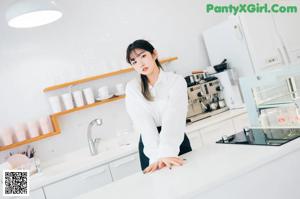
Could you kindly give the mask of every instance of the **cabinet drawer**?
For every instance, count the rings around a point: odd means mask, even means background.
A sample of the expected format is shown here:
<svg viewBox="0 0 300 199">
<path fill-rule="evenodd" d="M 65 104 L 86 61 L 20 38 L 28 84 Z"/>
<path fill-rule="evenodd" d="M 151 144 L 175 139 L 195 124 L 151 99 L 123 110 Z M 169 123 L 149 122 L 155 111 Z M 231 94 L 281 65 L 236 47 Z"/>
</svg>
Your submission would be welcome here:
<svg viewBox="0 0 300 199">
<path fill-rule="evenodd" d="M 202 141 L 201 136 L 199 131 L 193 131 L 195 132 L 191 132 L 187 134 L 188 137 L 190 141 L 192 149 L 194 149 L 198 148 L 202 146 Z"/>
<path fill-rule="evenodd" d="M 47 199 L 55 199 L 60 198 L 69 199 L 92 190 L 100 187 L 111 182 L 112 182 L 108 166 L 106 165 L 104 166 L 98 167 L 82 173 L 76 175 L 60 181 L 56 183 L 49 185 L 44 188 Z"/>
<path fill-rule="evenodd" d="M 248 118 L 248 116 L 245 112 L 245 114 L 240 115 L 234 118 L 233 117 L 233 122 L 235 130 L 235 133 L 240 132 L 244 129 L 242 128 L 249 127 L 250 127 L 250 122 Z"/>
<path fill-rule="evenodd" d="M 226 120 L 208 127 L 201 129 L 200 130 L 201 135 L 203 140 L 203 144 L 206 145 L 211 144 L 215 144 L 216 142 L 216 141 L 220 140 L 223 135 L 230 135 L 234 134 L 234 128 L 232 120 L 230 119 L 231 120 Z"/>
<path fill-rule="evenodd" d="M 141 171 L 140 162 L 139 158 L 138 153 L 131 155 L 121 159 L 114 161 L 109 164 L 112 176 L 114 181 L 125 177 L 138 172 Z"/>
</svg>

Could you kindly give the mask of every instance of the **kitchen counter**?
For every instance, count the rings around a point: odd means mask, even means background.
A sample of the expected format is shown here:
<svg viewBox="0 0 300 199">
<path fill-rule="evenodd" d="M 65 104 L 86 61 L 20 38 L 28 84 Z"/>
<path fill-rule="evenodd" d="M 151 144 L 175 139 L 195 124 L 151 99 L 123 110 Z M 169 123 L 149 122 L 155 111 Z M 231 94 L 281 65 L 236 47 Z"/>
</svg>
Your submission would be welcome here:
<svg viewBox="0 0 300 199">
<path fill-rule="evenodd" d="M 252 171 L 265 166 L 277 159 L 285 156 L 296 151 L 299 155 L 300 145 L 300 138 L 279 147 L 261 146 L 232 145 L 216 144 L 202 147 L 183 156 L 187 159 L 183 167 L 173 167 L 171 170 L 167 168 L 148 174 L 138 173 L 118 181 L 112 183 L 77 197 L 76 199 L 85 199 L 102 198 L 117 199 L 122 198 L 141 199 L 157 199 L 192 198 L 206 191 L 208 191 L 227 182 L 232 179 L 236 178 Z M 299 159 L 298 155 L 296 159 Z"/>
<path fill-rule="evenodd" d="M 60 180 L 85 171 L 109 162 L 137 152 L 137 146 L 139 135 L 132 133 L 130 136 L 129 140 L 131 144 L 128 146 L 119 147 L 116 139 L 109 140 L 105 142 L 100 143 L 101 148 L 99 154 L 95 156 L 91 156 L 89 152 L 88 146 L 82 149 L 65 155 L 57 159 L 51 163 L 41 163 L 42 167 L 42 172 L 35 174 L 30 177 L 30 182 L 31 190 L 34 190 L 46 185 L 53 183 Z M 237 109 L 235 110 L 230 110 L 208 118 L 195 122 L 187 126 L 186 133 L 188 134 L 193 131 L 219 122 L 246 113 L 245 109 Z"/>
</svg>

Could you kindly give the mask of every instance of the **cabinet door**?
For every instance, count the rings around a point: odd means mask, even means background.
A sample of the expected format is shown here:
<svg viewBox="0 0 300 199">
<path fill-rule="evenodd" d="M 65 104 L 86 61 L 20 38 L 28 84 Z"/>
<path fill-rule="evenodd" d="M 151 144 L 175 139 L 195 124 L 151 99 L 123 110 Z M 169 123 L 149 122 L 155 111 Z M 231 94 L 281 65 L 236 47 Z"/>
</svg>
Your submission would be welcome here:
<svg viewBox="0 0 300 199">
<path fill-rule="evenodd" d="M 125 177 L 138 172 L 141 171 L 140 163 L 138 153 L 131 155 L 121 159 L 114 161 L 109 164 L 112 176 L 114 181 Z"/>
<path fill-rule="evenodd" d="M 44 189 L 47 199 L 56 199 L 58 198 L 69 199 L 79 195 L 100 187 L 111 182 L 112 182 L 112 180 L 110 174 L 109 168 L 106 164 L 105 166 L 98 167 L 82 173 L 76 175 L 68 178 L 47 186 Z"/>
<path fill-rule="evenodd" d="M 187 135 L 190 141 L 192 149 L 194 149 L 198 148 L 202 146 L 202 142 L 201 135 L 199 131 L 192 131 L 194 132 L 187 133 Z"/>
<path fill-rule="evenodd" d="M 284 49 L 286 52 L 291 63 L 299 63 L 300 61 L 300 36 L 299 38 L 300 32 L 299 26 L 300 18 L 300 13 L 299 11 L 296 13 L 273 13 L 274 23 L 278 31 L 278 35 L 282 41 Z M 287 0 L 283 1 L 276 0 L 276 1 L 279 5 L 290 6 L 296 6 L 300 9 L 300 1 L 291 0 Z"/>
<path fill-rule="evenodd" d="M 45 199 L 45 198 L 42 188 L 35 190 L 29 192 L 29 196 L 28 199 Z M 24 198 L 28 198 L 26 197 L 20 197 L 20 199 Z"/>
<path fill-rule="evenodd" d="M 242 128 L 248 127 L 248 128 L 250 127 L 250 123 L 247 113 L 240 115 L 236 117 L 235 117 L 232 119 L 233 121 L 235 132 L 240 132 L 244 129 Z"/>
<path fill-rule="evenodd" d="M 260 73 L 261 71 L 266 70 L 277 68 L 287 64 L 288 61 L 282 45 L 276 31 L 276 27 L 274 25 L 273 17 L 269 14 L 262 14 L 264 13 L 256 14 L 250 13 L 248 14 L 244 14 L 240 16 L 241 24 L 242 22 L 244 32 L 249 50 L 253 63 L 256 73 Z"/>
<path fill-rule="evenodd" d="M 231 135 L 235 133 L 235 132 L 232 120 L 230 119 L 231 120 L 226 120 L 208 127 L 201 129 L 200 130 L 201 135 L 203 140 L 203 144 L 206 145 L 215 144 L 216 142 L 216 141 L 220 140 L 223 135 Z"/>
</svg>

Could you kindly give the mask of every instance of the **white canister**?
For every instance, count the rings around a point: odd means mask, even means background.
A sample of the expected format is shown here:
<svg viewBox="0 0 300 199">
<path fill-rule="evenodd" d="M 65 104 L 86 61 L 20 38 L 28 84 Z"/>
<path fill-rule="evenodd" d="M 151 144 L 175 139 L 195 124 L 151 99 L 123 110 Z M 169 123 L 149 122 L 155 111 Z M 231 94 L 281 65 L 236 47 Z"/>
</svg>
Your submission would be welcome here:
<svg viewBox="0 0 300 199">
<path fill-rule="evenodd" d="M 86 88 L 83 90 L 84 94 L 87 104 L 91 104 L 95 103 L 95 98 L 94 97 L 93 90 L 90 88 Z"/>
<path fill-rule="evenodd" d="M 63 102 L 64 104 L 65 110 L 69 110 L 74 108 L 73 100 L 72 97 L 71 93 L 66 93 L 62 95 Z"/>
<path fill-rule="evenodd" d="M 62 105 L 61 107 L 60 97 L 58 96 L 51 96 L 50 98 L 49 96 L 49 100 L 51 107 L 53 113 L 57 113 L 62 111 Z"/>
<path fill-rule="evenodd" d="M 52 124 L 49 117 L 47 116 L 43 116 L 45 117 L 41 117 L 39 120 L 39 124 L 41 129 L 42 134 L 46 134 L 54 131 L 53 130 Z"/>
<path fill-rule="evenodd" d="M 14 131 L 11 127 L 7 127 L 7 128 L 2 129 L 0 133 L 0 146 L 4 146 L 9 145 L 13 143 L 13 137 Z"/>
<path fill-rule="evenodd" d="M 124 95 L 125 91 L 124 84 L 120 83 L 115 86 L 116 92 L 115 94 L 118 95 Z"/>
<path fill-rule="evenodd" d="M 28 133 L 30 137 L 31 138 L 32 138 L 36 137 L 40 135 L 40 127 L 38 122 L 36 121 L 30 121 L 32 122 L 27 122 Z"/>
<path fill-rule="evenodd" d="M 73 92 L 73 96 L 75 103 L 76 107 L 80 107 L 85 105 L 84 104 L 83 95 L 81 90 L 77 90 L 79 91 L 75 91 Z"/>
<path fill-rule="evenodd" d="M 214 102 L 210 104 L 210 108 L 213 110 L 216 110 L 218 108 L 218 104 L 215 102 Z"/>
<path fill-rule="evenodd" d="M 27 136 L 26 133 L 27 135 L 27 128 L 25 124 L 23 123 L 21 123 L 14 126 L 14 132 L 16 140 L 16 142 L 20 142 L 26 140 Z"/>
<path fill-rule="evenodd" d="M 103 99 L 105 99 L 109 97 L 109 91 L 107 86 L 103 86 L 99 88 L 98 91 L 98 96 Z"/>
<path fill-rule="evenodd" d="M 224 98 L 223 100 L 219 100 L 218 103 L 220 108 L 224 108 L 226 106 Z"/>
</svg>

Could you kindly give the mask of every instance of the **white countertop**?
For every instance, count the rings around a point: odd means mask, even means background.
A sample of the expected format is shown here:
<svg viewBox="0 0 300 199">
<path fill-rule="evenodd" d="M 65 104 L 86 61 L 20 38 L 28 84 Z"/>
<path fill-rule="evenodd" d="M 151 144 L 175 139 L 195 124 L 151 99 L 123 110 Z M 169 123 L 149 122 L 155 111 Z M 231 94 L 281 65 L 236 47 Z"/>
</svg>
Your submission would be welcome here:
<svg viewBox="0 0 300 199">
<path fill-rule="evenodd" d="M 265 146 L 258 146 L 254 145 L 250 146 L 242 145 L 213 144 L 209 146 L 205 146 L 184 155 L 187 160 L 185 165 L 171 169 L 166 168 L 149 174 L 144 174 L 141 172 L 104 186 L 80 196 L 76 199 L 87 199 L 100 198 L 118 199 L 122 198 L 141 199 L 158 199 L 191 198 L 205 191 L 222 184 L 229 180 L 246 173 L 267 163 L 279 157 L 281 157 L 295 150 L 300 150 L 300 138 L 279 147 Z"/>
<path fill-rule="evenodd" d="M 116 144 L 116 140 L 111 140 L 100 144 L 102 148 L 102 152 L 95 156 L 91 156 L 87 147 L 77 151 L 65 155 L 57 160 L 55 164 L 41 163 L 42 167 L 42 172 L 34 175 L 30 177 L 30 182 L 31 190 L 33 190 L 60 180 L 98 166 L 134 153 L 138 152 L 137 146 L 139 135 L 132 134 L 129 140 L 130 140 L 131 146 L 120 147 Z M 238 109 L 234 110 L 230 110 L 208 118 L 195 122 L 187 126 L 186 132 L 187 134 L 193 131 L 219 122 L 237 116 L 246 112 L 245 109 Z M 103 151 L 103 147 L 107 149 Z"/>
</svg>

